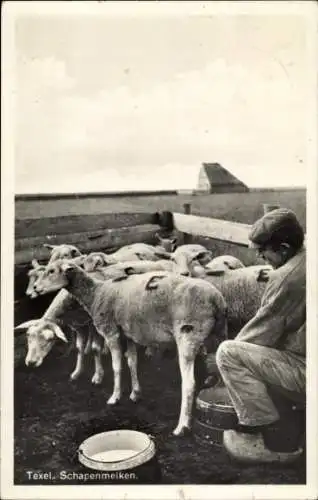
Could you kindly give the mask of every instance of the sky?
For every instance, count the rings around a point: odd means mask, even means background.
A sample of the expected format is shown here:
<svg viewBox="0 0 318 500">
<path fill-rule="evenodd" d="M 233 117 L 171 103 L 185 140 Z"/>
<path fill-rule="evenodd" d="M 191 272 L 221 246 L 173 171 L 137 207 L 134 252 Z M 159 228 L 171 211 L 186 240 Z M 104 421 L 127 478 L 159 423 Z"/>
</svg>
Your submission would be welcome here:
<svg viewBox="0 0 318 500">
<path fill-rule="evenodd" d="M 305 185 L 308 143 L 313 140 L 306 125 L 312 101 L 310 63 L 306 46 L 306 19 L 298 15 L 269 15 L 131 16 L 21 15 L 15 19 L 15 41 L 15 193 L 101 191 L 147 189 L 183 189 L 195 187 L 201 162 L 218 162 L 251 187 L 290 186 Z"/>
</svg>

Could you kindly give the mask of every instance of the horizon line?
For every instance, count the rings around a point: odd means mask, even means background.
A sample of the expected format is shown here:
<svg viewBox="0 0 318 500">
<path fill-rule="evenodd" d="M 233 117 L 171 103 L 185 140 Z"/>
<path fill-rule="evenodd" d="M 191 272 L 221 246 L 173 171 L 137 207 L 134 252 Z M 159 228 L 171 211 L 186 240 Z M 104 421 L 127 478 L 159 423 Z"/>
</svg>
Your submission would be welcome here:
<svg viewBox="0 0 318 500">
<path fill-rule="evenodd" d="M 45 197 L 46 198 L 55 198 L 59 197 L 63 198 L 68 197 L 87 197 L 96 196 L 100 197 L 105 196 L 119 196 L 124 195 L 128 196 L 167 195 L 187 194 L 201 195 L 226 194 L 227 191 L 221 192 L 208 192 L 200 191 L 195 188 L 177 188 L 179 189 L 143 190 L 130 190 L 98 191 L 59 192 L 50 192 L 14 193 L 15 200 L 24 198 L 28 199 Z M 299 185 L 295 186 L 269 186 L 265 187 L 261 186 L 250 187 L 248 188 L 250 192 L 261 191 L 275 191 L 298 190 L 306 190 L 306 185 Z"/>
</svg>

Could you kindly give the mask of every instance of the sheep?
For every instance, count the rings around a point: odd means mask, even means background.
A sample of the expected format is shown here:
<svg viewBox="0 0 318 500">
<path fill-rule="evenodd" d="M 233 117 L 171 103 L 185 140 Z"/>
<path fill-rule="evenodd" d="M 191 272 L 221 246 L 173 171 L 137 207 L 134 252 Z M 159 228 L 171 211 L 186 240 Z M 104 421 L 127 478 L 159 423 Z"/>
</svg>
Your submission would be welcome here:
<svg viewBox="0 0 318 500">
<path fill-rule="evenodd" d="M 201 267 L 198 274 L 195 273 L 198 268 L 195 264 L 189 272 L 192 276 L 207 280 L 219 289 L 225 298 L 227 305 L 228 325 L 229 335 L 234 337 L 247 322 L 254 317 L 261 304 L 261 300 L 269 279 L 270 273 L 273 267 L 266 265 L 256 265 L 225 271 L 222 269 L 205 269 L 203 275 Z"/>
<path fill-rule="evenodd" d="M 115 405 L 121 397 L 121 382 L 122 358 L 119 340 L 122 334 L 129 340 L 142 345 L 170 344 L 176 343 L 182 380 L 182 399 L 178 424 L 172 433 L 176 436 L 181 436 L 190 429 L 195 384 L 194 379 L 194 361 L 203 344 L 211 337 L 223 340 L 227 337 L 226 306 L 224 298 L 217 288 L 204 280 L 187 277 L 163 271 L 150 272 L 112 280 L 101 281 L 95 278 L 70 261 L 60 260 L 48 265 L 36 284 L 36 290 L 40 295 L 64 288 L 75 297 L 91 316 L 97 331 L 105 340 L 111 353 L 114 376 L 113 393 L 106 403 Z M 137 363 L 137 353 L 131 363 Z"/>
<path fill-rule="evenodd" d="M 77 353 L 77 357 L 76 366 L 70 377 L 71 380 L 77 380 L 84 370 L 84 355 L 92 351 L 94 355 L 95 368 L 95 372 L 92 378 L 92 384 L 101 384 L 104 374 L 101 358 L 102 353 L 107 354 L 107 346 L 102 347 L 100 344 L 100 337 L 97 333 L 89 315 L 85 311 L 78 302 L 73 299 L 63 290 L 58 293 L 43 317 L 39 319 L 28 321 L 17 326 L 16 330 L 22 329 L 27 330 L 28 346 L 28 354 L 33 350 L 34 355 L 27 354 L 26 361 L 26 365 L 40 366 L 46 356 L 52 348 L 57 338 L 64 340 L 65 336 L 63 332 L 59 335 L 61 330 L 60 326 L 67 324 L 75 334 L 75 338 Z M 125 263 L 121 263 L 98 270 L 93 274 L 101 280 L 109 278 L 117 279 L 126 275 Z M 31 298 L 36 298 L 38 294 L 34 288 L 36 281 L 42 273 L 46 266 L 40 266 L 38 262 L 34 260 L 32 263 L 34 269 L 30 270 L 32 278 L 32 286 L 31 279 L 28 287 L 32 292 Z M 128 367 L 130 364 L 132 380 L 135 377 L 131 360 L 134 355 L 134 346 L 128 345 L 126 354 Z M 131 399 L 136 402 L 140 396 L 140 391 L 136 382 L 133 383 L 135 389 L 132 393 Z M 71 261 L 81 266 L 86 256 L 82 255 L 73 259 Z M 148 356 L 153 354 L 151 348 L 148 348 Z M 147 261 L 141 262 L 137 261 L 133 264 L 142 264 Z M 48 339 L 47 329 L 51 331 Z M 32 344 L 28 341 L 32 337 Z M 163 262 L 171 264 L 168 260 Z M 150 264 L 155 264 L 155 262 L 150 261 Z"/>
<path fill-rule="evenodd" d="M 169 238 L 164 238 L 159 235 L 159 233 L 156 233 L 155 236 L 156 238 L 159 243 L 160 244 L 156 246 L 156 248 L 161 249 L 169 253 L 173 253 L 176 250 L 177 246 L 177 237 Z"/>
<path fill-rule="evenodd" d="M 32 269 L 29 270 L 28 273 L 29 280 L 27 288 L 25 292 L 27 296 L 31 298 L 36 298 L 37 294 L 34 289 L 34 285 L 40 273 L 44 271 L 45 267 L 44 265 L 40 265 L 38 261 L 36 259 L 32 259 Z"/>
<path fill-rule="evenodd" d="M 180 274 L 187 276 L 190 274 L 189 267 L 193 261 L 198 262 L 202 267 L 209 263 L 212 259 L 212 255 L 211 251 L 207 250 L 204 246 L 196 244 L 186 244 L 178 247 L 176 249 L 171 255 L 171 259 L 176 265 L 178 269 Z"/>
<path fill-rule="evenodd" d="M 169 260 L 159 260 L 155 261 L 147 260 L 135 260 L 119 262 L 103 268 L 103 262 L 101 258 L 95 254 L 91 254 L 84 257 L 81 266 L 87 272 L 91 272 L 97 270 L 103 269 L 104 275 L 107 276 L 106 269 L 110 269 L 110 273 L 117 271 L 116 270 L 125 272 L 128 274 L 136 274 L 143 273 L 148 271 L 157 270 L 161 270 L 172 271 L 174 266 L 173 262 Z"/>
<path fill-rule="evenodd" d="M 101 359 L 103 348 L 100 337 L 96 331 L 90 317 L 84 309 L 79 306 L 65 290 L 61 290 L 54 298 L 49 307 L 41 318 L 29 320 L 15 327 L 15 330 L 26 330 L 28 346 L 28 351 L 25 360 L 25 365 L 37 367 L 41 365 L 43 361 L 58 339 L 68 342 L 67 338 L 61 328 L 65 324 L 75 333 L 77 354 L 76 366 L 70 376 L 71 381 L 77 380 L 84 370 L 84 355 L 91 350 L 94 354 L 95 370 L 94 374 L 91 380 L 93 384 L 100 384 L 104 376 L 104 372 Z M 38 295 L 36 291 L 33 291 L 33 298 Z M 37 280 L 42 275 L 42 271 L 37 276 Z M 105 353 L 108 351 L 104 348 Z"/>
<path fill-rule="evenodd" d="M 229 255 L 222 255 L 220 256 L 214 257 L 210 262 L 205 265 L 205 269 L 210 270 L 222 270 L 226 271 L 228 270 L 232 270 L 245 267 L 243 263 L 237 258 L 233 256 Z"/>
<path fill-rule="evenodd" d="M 155 261 L 163 259 L 169 260 L 171 255 L 164 250 L 154 247 L 154 246 L 142 243 L 137 243 L 135 244 L 129 245 L 122 247 L 117 251 L 110 254 L 106 254 L 102 252 L 93 252 L 88 255 L 85 260 L 86 268 L 87 270 L 91 271 L 99 267 L 103 267 L 118 263 L 119 262 L 137 260 L 148 260 Z"/>
<path fill-rule="evenodd" d="M 43 246 L 51 250 L 51 254 L 49 262 L 54 262 L 55 260 L 62 259 L 71 259 L 75 257 L 80 256 L 81 254 L 80 250 L 76 247 L 72 245 L 66 244 L 55 245 L 49 244 L 43 244 Z"/>
<path fill-rule="evenodd" d="M 37 337 L 37 344 L 42 344 L 43 336 L 47 337 L 46 330 L 51 330 L 55 337 L 54 340 L 58 338 L 64 339 L 65 335 L 57 335 L 61 330 L 60 326 L 55 322 L 58 322 L 61 326 L 66 325 L 75 333 L 75 344 L 77 352 L 77 356 L 76 367 L 69 378 L 74 381 L 82 374 L 84 366 L 83 365 L 84 355 L 93 350 L 95 363 L 95 373 L 92 379 L 92 383 L 97 384 L 101 382 L 104 374 L 100 368 L 100 353 L 99 336 L 94 331 L 94 327 L 89 316 L 81 309 L 80 311 L 77 303 L 69 307 L 68 301 L 64 298 L 64 294 L 59 294 L 54 299 L 46 312 L 42 318 L 25 322 L 14 328 L 17 330 L 22 329 L 31 334 L 34 341 Z M 25 294 L 34 300 L 38 295 L 34 287 L 37 280 L 44 270 L 45 266 L 39 264 L 37 260 L 33 259 L 32 264 L 33 268 L 28 271 L 29 281 Z M 40 361 L 40 365 L 53 346 L 55 342 L 51 341 L 47 352 L 45 345 L 41 356 L 39 349 L 38 352 L 37 361 Z M 73 262 L 79 262 L 84 257 L 80 256 L 73 259 Z M 25 364 L 36 365 L 29 357 L 30 363 Z M 31 344 L 27 349 L 31 352 Z M 69 351 L 73 350 L 71 345 Z M 26 361 L 29 359 L 27 353 Z M 92 340 L 97 338 L 97 342 Z"/>
</svg>

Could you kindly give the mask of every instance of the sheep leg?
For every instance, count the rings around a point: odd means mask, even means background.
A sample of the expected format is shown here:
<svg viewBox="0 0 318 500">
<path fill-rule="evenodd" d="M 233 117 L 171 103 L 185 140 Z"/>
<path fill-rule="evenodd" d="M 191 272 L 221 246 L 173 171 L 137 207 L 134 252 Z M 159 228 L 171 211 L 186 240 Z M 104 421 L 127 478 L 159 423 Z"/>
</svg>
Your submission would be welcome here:
<svg viewBox="0 0 318 500">
<path fill-rule="evenodd" d="M 82 373 L 83 373 L 84 367 L 84 354 L 85 346 L 84 335 L 80 332 L 76 331 L 76 342 L 77 356 L 76 365 L 74 370 L 70 376 L 71 381 L 77 380 Z"/>
<path fill-rule="evenodd" d="M 102 337 L 100 340 L 96 338 L 95 337 L 92 341 L 92 349 L 94 357 L 95 368 L 95 372 L 93 376 L 91 381 L 93 385 L 94 384 L 97 385 L 101 383 L 104 377 L 104 371 L 102 363 L 102 348 L 103 350 L 102 341 Z"/>
<path fill-rule="evenodd" d="M 89 354 L 91 351 L 92 350 L 93 334 L 91 327 L 89 327 L 88 332 L 87 342 L 86 344 L 84 353 L 87 354 Z"/>
<path fill-rule="evenodd" d="M 108 399 L 107 404 L 112 405 L 116 404 L 120 400 L 121 396 L 121 388 L 122 366 L 122 355 L 120 343 L 119 338 L 119 334 L 111 335 L 107 334 L 103 335 L 107 342 L 107 345 L 110 351 L 111 356 L 112 360 L 112 365 L 114 376 L 114 381 L 113 392 L 110 398 Z"/>
<path fill-rule="evenodd" d="M 177 426 L 172 433 L 176 436 L 182 436 L 191 430 L 191 420 L 195 386 L 194 371 L 194 361 L 199 348 L 199 346 L 195 346 L 191 340 L 182 336 L 182 333 L 180 337 L 177 341 L 178 354 L 182 383 L 182 393 L 179 421 Z"/>
<path fill-rule="evenodd" d="M 141 397 L 141 389 L 140 384 L 138 379 L 137 366 L 137 361 L 138 361 L 136 345 L 131 341 L 128 340 L 127 345 L 127 353 L 126 351 L 127 362 L 130 372 L 131 376 L 132 390 L 130 396 L 130 401 L 137 402 Z"/>
</svg>

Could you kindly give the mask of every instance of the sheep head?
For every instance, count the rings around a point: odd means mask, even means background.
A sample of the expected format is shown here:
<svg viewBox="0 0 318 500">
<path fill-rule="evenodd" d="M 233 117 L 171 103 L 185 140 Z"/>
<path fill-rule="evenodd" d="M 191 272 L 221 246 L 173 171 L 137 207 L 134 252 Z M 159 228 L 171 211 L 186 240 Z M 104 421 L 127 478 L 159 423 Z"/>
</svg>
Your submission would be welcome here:
<svg viewBox="0 0 318 500">
<path fill-rule="evenodd" d="M 81 255 L 81 253 L 78 248 L 72 245 L 64 244 L 58 245 L 44 244 L 43 246 L 51 250 L 50 263 L 60 259 L 71 259 Z"/>
<path fill-rule="evenodd" d="M 64 333 L 56 323 L 40 318 L 42 319 L 34 319 L 23 323 L 15 327 L 15 331 L 22 330 L 26 330 L 27 344 L 27 354 L 25 360 L 25 364 L 28 366 L 39 367 L 42 363 L 44 359 L 51 350 L 56 341 L 59 339 L 67 343 L 68 341 Z"/>
<path fill-rule="evenodd" d="M 187 275 L 192 275 L 192 269 L 194 266 L 199 267 L 199 266 L 204 267 L 212 258 L 212 253 L 201 245 L 190 244 L 188 245 L 182 245 L 175 250 L 171 257 L 171 258 L 175 264 L 176 271 L 180 273 L 178 274 L 189 276 Z"/>
<path fill-rule="evenodd" d="M 177 247 L 177 238 L 163 238 L 158 234 L 160 233 L 156 233 L 155 236 L 162 249 L 167 252 L 171 253 L 175 251 Z"/>
<path fill-rule="evenodd" d="M 31 298 L 36 298 L 38 295 L 34 287 L 35 284 L 37 280 L 45 270 L 45 266 L 39 264 L 36 259 L 32 260 L 32 264 L 33 268 L 31 268 L 28 272 L 29 281 L 28 284 L 26 291 L 26 295 Z"/>
<path fill-rule="evenodd" d="M 105 267 L 110 264 L 110 262 L 107 257 L 107 255 L 101 252 L 93 252 L 88 255 L 87 255 L 83 261 L 83 267 L 86 272 L 92 272 L 100 268 Z"/>
<path fill-rule="evenodd" d="M 52 292 L 57 291 L 67 286 L 69 282 L 70 271 L 80 268 L 73 262 L 62 258 L 51 263 L 49 262 L 35 283 L 34 288 L 37 294 L 41 295 Z"/>
<path fill-rule="evenodd" d="M 208 270 L 220 270 L 229 271 L 245 267 L 243 263 L 237 258 L 233 256 L 229 255 L 222 255 L 214 258 L 207 264 L 205 268 Z"/>
</svg>

